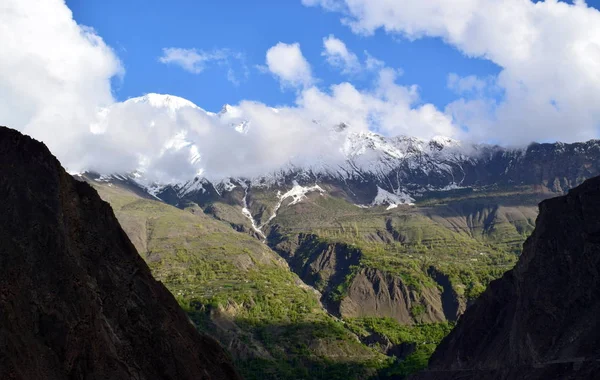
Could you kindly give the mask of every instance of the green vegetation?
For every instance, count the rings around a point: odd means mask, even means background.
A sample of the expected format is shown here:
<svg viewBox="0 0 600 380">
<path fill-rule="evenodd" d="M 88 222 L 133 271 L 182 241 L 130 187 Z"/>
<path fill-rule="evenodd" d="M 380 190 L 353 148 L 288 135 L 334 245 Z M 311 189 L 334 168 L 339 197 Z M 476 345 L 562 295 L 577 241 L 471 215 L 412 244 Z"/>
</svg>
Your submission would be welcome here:
<svg viewBox="0 0 600 380">
<path fill-rule="evenodd" d="M 94 183 L 101 196 L 111 203 L 122 226 L 147 262 L 156 278 L 166 285 L 199 329 L 221 341 L 230 350 L 241 373 L 247 379 L 367 379 L 389 363 L 389 359 L 383 354 L 360 343 L 351 331 L 324 311 L 314 290 L 304 285 L 295 274 L 290 271 L 284 261 L 264 244 L 249 235 L 233 231 L 228 224 L 218 221 L 195 208 L 183 210 L 149 199 L 143 199 L 121 188 Z"/>
<path fill-rule="evenodd" d="M 255 379 L 367 379 L 376 374 L 378 370 L 388 365 L 389 359 L 385 356 L 359 342 L 353 334 L 340 322 L 331 319 L 325 321 L 284 325 L 262 324 L 253 324 L 245 327 L 252 329 L 254 336 L 259 337 L 272 355 L 272 359 L 255 359 L 242 364 L 246 380 Z"/>
<path fill-rule="evenodd" d="M 216 338 L 229 348 L 242 375 L 247 379 L 367 379 L 376 376 L 403 376 L 423 368 L 436 346 L 452 327 L 447 323 L 404 326 L 389 318 L 338 319 L 325 312 L 315 291 L 304 284 L 279 256 L 263 243 L 247 234 L 234 231 L 231 227 L 249 229 L 250 225 L 237 206 L 216 202 L 203 210 L 193 204 L 182 210 L 151 199 L 145 199 L 117 186 L 94 183 L 103 198 L 111 203 L 121 224 L 158 279 L 167 286 L 199 329 Z M 522 242 L 532 229 L 537 208 L 533 205 L 534 195 L 518 195 L 498 192 L 493 194 L 458 192 L 450 197 L 438 196 L 420 200 L 419 207 L 399 207 L 390 211 L 383 207 L 368 209 L 359 208 L 343 199 L 315 193 L 309 195 L 309 199 L 290 207 L 283 205 L 270 227 L 277 226 L 278 243 L 292 254 L 301 234 L 314 236 L 295 257 L 304 265 L 311 265 L 315 253 L 337 243 L 348 263 L 341 273 L 339 263 L 315 273 L 314 285 L 329 300 L 339 304 L 345 297 L 357 273 L 366 268 L 373 268 L 396 277 L 417 294 L 425 288 L 444 289 L 431 275 L 432 268 L 447 276 L 454 293 L 466 299 L 475 299 L 490 281 L 500 276 L 514 265 Z M 249 194 L 250 209 L 263 222 L 270 216 L 277 199 L 273 192 L 257 191 Z M 400 359 L 386 356 L 384 346 L 364 344 L 374 333 L 396 346 L 411 347 L 410 353 Z M 417 323 L 426 312 L 426 305 L 414 302 L 408 312 Z"/>
<path fill-rule="evenodd" d="M 476 194 L 476 203 L 469 206 L 453 203 L 434 206 L 427 208 L 401 207 L 391 210 L 383 208 L 361 209 L 341 199 L 327 196 L 317 196 L 299 206 L 282 209 L 274 221 L 280 228 L 283 240 L 295 241 L 300 232 L 314 234 L 320 243 L 345 244 L 351 249 L 360 250 L 360 262 L 356 268 L 373 268 L 401 277 L 405 284 L 416 290 L 438 286 L 428 273 L 431 267 L 448 276 L 456 293 L 468 299 L 475 299 L 482 292 L 490 281 L 500 276 L 516 263 L 521 244 L 532 229 L 535 209 L 532 205 L 515 209 L 509 202 L 512 198 L 504 199 L 505 207 L 492 207 L 488 204 L 500 201 L 501 196 L 484 198 L 481 194 Z M 331 297 L 336 300 L 343 298 L 345 289 L 352 279 L 347 277 L 345 282 L 338 285 Z"/>
<path fill-rule="evenodd" d="M 347 326 L 360 337 L 364 338 L 374 334 L 383 337 L 395 346 L 404 345 L 406 348 L 407 356 L 394 362 L 380 371 L 383 376 L 406 376 L 423 369 L 427 366 L 429 359 L 436 347 L 441 341 L 453 328 L 453 324 L 447 322 L 443 323 L 408 326 L 401 325 L 391 318 L 362 318 L 346 320 Z"/>
</svg>

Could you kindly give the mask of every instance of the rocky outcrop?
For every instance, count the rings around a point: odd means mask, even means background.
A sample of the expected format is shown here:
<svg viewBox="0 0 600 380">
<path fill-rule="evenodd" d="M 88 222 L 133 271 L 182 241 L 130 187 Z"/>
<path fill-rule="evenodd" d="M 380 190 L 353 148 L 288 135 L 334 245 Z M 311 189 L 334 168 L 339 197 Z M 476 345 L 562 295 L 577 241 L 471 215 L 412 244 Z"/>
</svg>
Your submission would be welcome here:
<svg viewBox="0 0 600 380">
<path fill-rule="evenodd" d="M 456 321 L 465 311 L 467 306 L 467 302 L 464 297 L 460 296 L 453 287 L 449 276 L 439 271 L 439 270 L 432 266 L 428 270 L 428 275 L 437 283 L 441 290 L 441 297 L 442 309 L 447 320 Z"/>
<path fill-rule="evenodd" d="M 600 365 L 600 237 L 600 176 L 587 181 L 564 196 L 544 201 L 540 205 L 540 212 L 534 232 L 524 245 L 524 250 L 516 267 L 491 284 L 483 294 L 464 314 L 453 331 L 441 344 L 431 358 L 429 371 L 414 377 L 420 379 L 573 379 L 596 378 Z"/>
<path fill-rule="evenodd" d="M 403 324 L 455 321 L 465 310 L 465 300 L 453 290 L 448 277 L 432 268 L 428 274 L 439 286 L 431 285 L 427 286 L 411 287 L 399 276 L 390 274 L 378 269 L 361 267 L 360 261 L 362 253 L 358 248 L 342 243 L 329 242 L 311 234 L 300 234 L 293 240 L 276 236 L 276 228 L 268 238 L 274 245 L 274 249 L 284 257 L 294 272 L 298 274 L 303 281 L 319 290 L 323 294 L 322 302 L 331 313 L 347 318 L 366 317 L 390 317 Z"/>
<path fill-rule="evenodd" d="M 110 208 L 87 183 L 76 181 L 66 173 L 44 145 L 15 131 L 0 127 L 0 257 L 0 378 L 7 379 L 230 379 L 238 378 L 228 358 L 217 342 L 198 333 L 172 296 L 162 284 L 154 280 L 147 266 L 121 228 Z"/>
<path fill-rule="evenodd" d="M 345 281 L 345 277 L 351 272 L 353 266 L 358 265 L 361 253 L 358 249 L 343 243 L 334 243 L 321 240 L 318 236 L 311 234 L 299 234 L 293 240 L 277 236 L 277 227 L 271 231 L 269 238 L 274 248 L 289 264 L 292 270 L 306 283 L 325 293 L 330 291 Z"/>
<path fill-rule="evenodd" d="M 347 290 L 347 294 L 340 303 L 340 314 L 345 318 L 362 317 L 392 317 L 400 323 L 409 325 L 417 322 L 421 323 L 440 322 L 447 320 L 444 311 L 441 292 L 437 287 L 425 287 L 418 290 L 411 288 L 404 283 L 400 277 L 387 274 L 379 270 L 367 268 L 360 271 L 353 279 Z M 456 314 L 449 316 L 452 321 L 456 318 Z"/>
</svg>

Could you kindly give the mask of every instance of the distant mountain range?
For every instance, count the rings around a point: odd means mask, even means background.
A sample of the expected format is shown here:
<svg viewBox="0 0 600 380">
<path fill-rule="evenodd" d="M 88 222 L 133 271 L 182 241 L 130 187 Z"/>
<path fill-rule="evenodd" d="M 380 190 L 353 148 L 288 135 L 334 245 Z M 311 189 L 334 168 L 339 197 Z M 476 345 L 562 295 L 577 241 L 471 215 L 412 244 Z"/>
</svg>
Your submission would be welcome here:
<svg viewBox="0 0 600 380">
<path fill-rule="evenodd" d="M 599 174 L 600 141 L 592 140 L 587 142 L 567 144 L 562 143 L 542 144 L 533 143 L 526 147 L 513 149 L 493 145 L 465 143 L 446 137 L 436 137 L 428 141 L 411 137 L 386 137 L 373 132 L 354 132 L 346 123 L 342 122 L 337 125 L 325 126 L 333 154 L 295 163 L 295 157 L 290 157 L 289 162 L 275 171 L 233 178 L 214 176 L 210 179 L 199 176 L 174 183 L 157 183 L 150 180 L 154 176 L 142 168 L 132 173 L 99 173 L 98 180 L 109 181 L 113 179 L 135 182 L 150 194 L 172 203 L 189 198 L 211 198 L 223 196 L 237 187 L 260 188 L 290 188 L 297 184 L 301 186 L 310 186 L 321 183 L 335 186 L 350 202 L 365 206 L 383 204 L 408 204 L 434 193 L 462 189 L 482 190 L 518 186 L 534 186 L 541 191 L 561 193 L 580 184 L 586 179 Z M 219 113 L 206 112 L 188 100 L 168 95 L 149 94 L 142 97 L 130 99 L 124 104 L 146 104 L 165 113 L 174 114 L 190 108 L 203 113 L 206 117 L 215 119 L 243 134 L 252 128 L 251 122 L 243 119 L 239 108 L 226 104 Z M 184 136 L 179 136 L 177 141 L 165 141 L 169 146 L 189 151 L 189 160 L 202 171 L 202 153 Z"/>
</svg>

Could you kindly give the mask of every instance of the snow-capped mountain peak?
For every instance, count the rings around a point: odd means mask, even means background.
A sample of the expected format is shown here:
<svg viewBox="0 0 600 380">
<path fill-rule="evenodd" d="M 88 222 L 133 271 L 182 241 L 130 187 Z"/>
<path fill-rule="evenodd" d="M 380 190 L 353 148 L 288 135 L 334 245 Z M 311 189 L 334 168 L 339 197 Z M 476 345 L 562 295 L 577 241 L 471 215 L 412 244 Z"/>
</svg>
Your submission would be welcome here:
<svg viewBox="0 0 600 380">
<path fill-rule="evenodd" d="M 140 97 L 131 98 L 126 101 L 126 103 L 141 103 L 148 104 L 155 108 L 165 108 L 171 111 L 171 112 L 175 112 L 183 108 L 188 107 L 196 109 L 201 109 L 192 102 L 186 99 L 179 97 L 171 95 L 152 93 L 150 93 Z"/>
<path fill-rule="evenodd" d="M 246 134 L 249 130 L 250 122 L 243 118 L 242 110 L 238 107 L 232 106 L 226 103 L 222 108 L 217 115 L 223 122 L 232 127 L 238 132 L 242 134 Z"/>
<path fill-rule="evenodd" d="M 236 115 L 237 111 L 235 107 L 231 105 L 227 104 L 225 104 L 218 113 L 219 116 L 222 116 L 229 115 L 227 116 Z"/>
<path fill-rule="evenodd" d="M 436 136 L 431 139 L 429 143 L 430 147 L 440 150 L 444 148 L 451 147 L 457 147 L 461 146 L 461 145 L 460 141 L 444 136 Z"/>
<path fill-rule="evenodd" d="M 289 179 L 296 179 L 304 185 L 324 177 L 341 181 L 370 181 L 375 179 L 380 188 L 392 194 L 378 197 L 390 204 L 409 203 L 414 189 L 407 190 L 405 178 L 419 176 L 452 177 L 450 182 L 460 186 L 464 175 L 460 166 L 470 158 L 460 142 L 447 137 L 438 136 L 428 140 L 405 136 L 387 137 L 372 131 L 361 130 L 349 120 L 341 120 L 336 123 L 313 120 L 317 126 L 311 135 L 299 134 L 298 142 L 278 147 L 277 138 L 263 134 L 270 132 L 263 124 L 277 119 L 254 119 L 252 109 L 247 106 L 225 104 L 218 113 L 207 112 L 190 101 L 173 95 L 151 93 L 125 102 L 135 107 L 140 116 L 140 125 L 122 127 L 142 130 L 147 127 L 155 129 L 148 139 L 154 149 L 138 153 L 137 175 L 133 180 L 147 187 L 172 186 L 180 196 L 209 189 L 209 182 L 199 180 L 204 174 L 216 189 L 228 177 L 267 187 L 289 183 Z M 251 149 L 245 150 L 245 145 L 258 144 L 263 137 L 279 152 L 271 161 L 272 155 L 264 155 Z M 231 152 L 217 149 L 207 143 L 211 138 L 211 131 L 222 140 L 220 145 L 231 147 Z M 225 161 L 231 154 L 240 164 L 233 169 L 227 165 L 222 165 L 211 154 Z M 246 157 L 265 162 L 249 162 L 246 172 Z M 106 124 L 114 125 L 107 110 Z M 116 116 L 124 110 L 118 106 Z M 236 131 L 239 135 L 230 133 L 229 129 Z M 307 147 L 298 149 L 294 145 Z M 279 111 L 272 108 L 274 115 Z M 289 127 L 281 124 L 282 129 Z"/>
</svg>

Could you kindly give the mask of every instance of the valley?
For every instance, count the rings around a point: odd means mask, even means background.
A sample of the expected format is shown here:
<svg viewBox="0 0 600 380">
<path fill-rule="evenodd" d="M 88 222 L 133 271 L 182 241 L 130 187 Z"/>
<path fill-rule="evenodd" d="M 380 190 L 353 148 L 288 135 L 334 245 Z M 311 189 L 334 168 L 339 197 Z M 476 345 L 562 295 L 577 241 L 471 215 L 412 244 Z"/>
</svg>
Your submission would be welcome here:
<svg viewBox="0 0 600 380">
<path fill-rule="evenodd" d="M 238 369 L 245 378 L 309 378 L 331 378 L 367 379 L 412 373 L 426 366 L 429 356 L 458 319 L 492 281 L 514 266 L 519 256 L 522 244 L 534 228 L 538 202 L 557 193 L 544 178 L 538 184 L 488 185 L 479 188 L 446 186 L 446 190 L 421 191 L 401 198 L 390 196 L 400 192 L 383 190 L 375 179 L 350 185 L 331 178 L 321 178 L 321 182 L 284 178 L 272 186 L 241 179 L 230 179 L 216 185 L 204 179 L 196 179 L 196 190 L 179 193 L 171 186 L 152 192 L 128 176 L 101 176 L 87 174 L 79 178 L 90 182 L 112 206 L 121 224 L 157 278 L 167 286 L 200 330 L 218 339 L 233 356 Z M 374 201 L 368 201 L 368 194 L 374 194 Z"/>
<path fill-rule="evenodd" d="M 444 0 L 140 1 L 0 0 L 0 380 L 574 380 L 600 378 L 600 97 L 600 0 Z"/>
<path fill-rule="evenodd" d="M 540 201 L 561 194 L 599 171 L 600 150 L 596 141 L 573 144 L 535 144 L 513 151 L 491 146 L 466 146 L 454 140 L 439 139 L 428 142 L 412 139 L 347 134 L 345 138 L 351 142 L 345 163 L 337 169 L 325 166 L 307 168 L 291 167 L 269 175 L 253 178 L 229 178 L 214 182 L 200 176 L 181 184 L 148 184 L 143 173 L 108 175 L 87 173 L 75 177 L 92 184 L 115 211 L 116 216 L 155 276 L 169 288 L 199 330 L 219 340 L 233 357 L 238 369 L 246 379 L 312 378 L 317 379 L 365 379 L 402 377 L 426 367 L 429 358 L 440 341 L 490 283 L 512 268 L 519 258 L 523 242 L 533 231 Z"/>
</svg>

